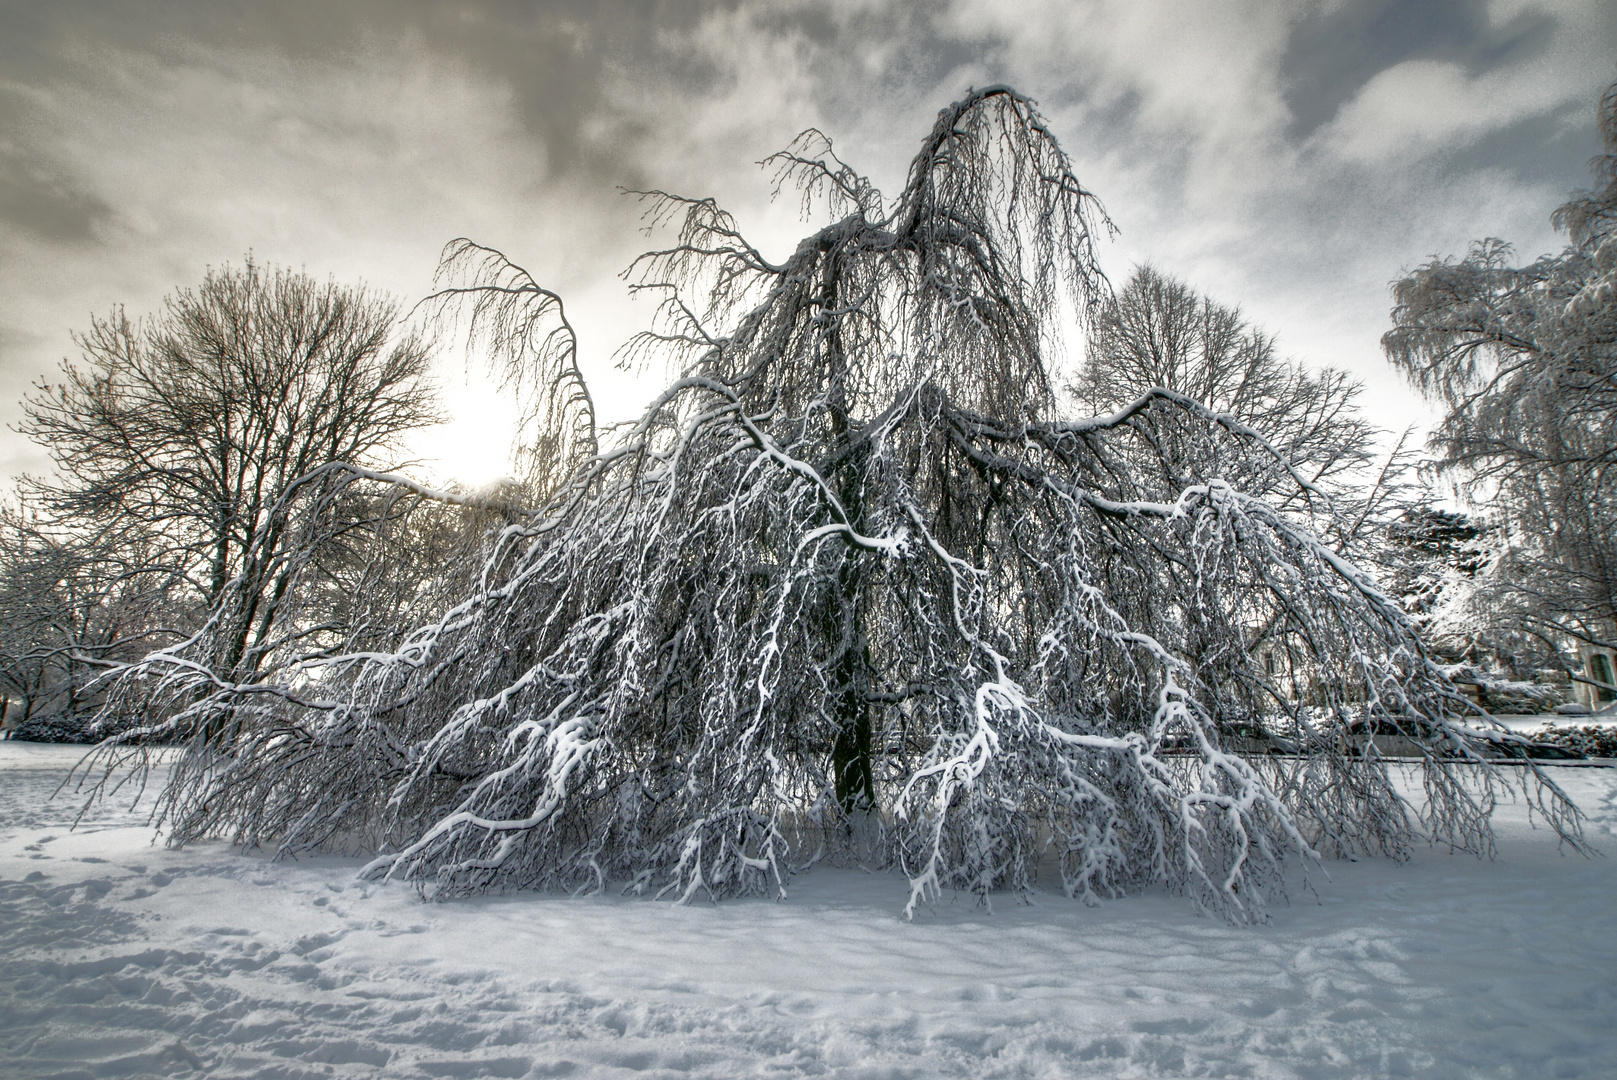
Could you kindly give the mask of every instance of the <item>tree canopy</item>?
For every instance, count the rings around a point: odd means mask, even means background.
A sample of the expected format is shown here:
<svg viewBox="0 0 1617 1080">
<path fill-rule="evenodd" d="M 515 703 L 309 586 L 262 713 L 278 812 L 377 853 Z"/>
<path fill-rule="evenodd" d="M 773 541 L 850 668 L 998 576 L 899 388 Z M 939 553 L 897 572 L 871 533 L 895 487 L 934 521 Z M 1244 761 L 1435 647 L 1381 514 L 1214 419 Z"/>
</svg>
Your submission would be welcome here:
<svg viewBox="0 0 1617 1080">
<path fill-rule="evenodd" d="M 1072 389 L 1081 404 L 1096 415 L 1122 408 L 1154 388 L 1175 392 L 1259 432 L 1274 450 L 1312 486 L 1340 495 L 1351 489 L 1355 473 L 1367 465 L 1376 432 L 1357 407 L 1361 386 L 1343 372 L 1329 369 L 1316 373 L 1279 355 L 1273 338 L 1249 324 L 1238 308 L 1223 305 L 1148 265 L 1136 268 L 1121 290 L 1103 300 L 1089 329 L 1084 361 Z M 1181 462 L 1188 475 L 1220 475 L 1253 494 L 1265 494 L 1271 486 L 1264 476 L 1237 472 L 1252 462 L 1228 459 Z M 1269 461 L 1256 461 L 1284 487 L 1303 491 Z"/>
</svg>

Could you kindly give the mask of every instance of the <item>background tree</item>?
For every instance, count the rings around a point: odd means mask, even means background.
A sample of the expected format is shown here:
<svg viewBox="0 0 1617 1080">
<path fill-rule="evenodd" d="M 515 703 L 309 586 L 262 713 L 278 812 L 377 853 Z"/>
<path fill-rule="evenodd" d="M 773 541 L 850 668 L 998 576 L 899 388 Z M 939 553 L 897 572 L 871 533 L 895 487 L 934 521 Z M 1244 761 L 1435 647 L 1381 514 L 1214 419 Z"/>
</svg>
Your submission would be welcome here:
<svg viewBox="0 0 1617 1080">
<path fill-rule="evenodd" d="M 1282 510 L 1304 509 L 1323 496 L 1329 512 L 1306 516 L 1338 550 L 1377 565 L 1390 506 L 1399 501 L 1399 454 L 1396 450 L 1379 478 L 1368 474 L 1376 432 L 1357 408 L 1361 386 L 1344 373 L 1327 368 L 1317 374 L 1278 353 L 1274 339 L 1248 323 L 1238 308 L 1223 305 L 1148 265 L 1136 267 L 1123 287 L 1100 305 L 1088 330 L 1083 364 L 1070 390 L 1089 414 L 1101 415 L 1123 409 L 1149 392 L 1177 395 L 1256 433 L 1274 453 L 1252 454 L 1249 446 L 1221 438 L 1216 428 L 1182 425 L 1178 416 L 1164 413 L 1149 435 L 1150 448 L 1130 464 L 1135 472 L 1166 469 L 1159 482 L 1174 491 L 1194 483 L 1225 482 L 1249 494 L 1268 497 Z M 1291 695 L 1306 694 L 1312 679 L 1311 663 L 1286 639 L 1290 629 L 1282 618 L 1255 628 L 1247 647 L 1262 656 Z"/>
<path fill-rule="evenodd" d="M 1516 268 L 1509 246 L 1493 238 L 1477 243 L 1463 260 L 1435 260 L 1394 284 L 1393 328 L 1382 339 L 1390 359 L 1426 394 L 1448 410 L 1432 441 L 1442 470 L 1493 520 L 1506 548 L 1495 581 L 1509 593 L 1522 630 L 1540 637 L 1554 650 L 1564 639 L 1610 647 L 1617 643 L 1617 403 L 1617 152 L 1617 90 L 1615 84 L 1600 102 L 1601 134 L 1608 151 L 1594 166 L 1606 183 L 1600 190 L 1577 195 L 1553 215 L 1573 241 L 1562 252 Z"/>
<path fill-rule="evenodd" d="M 1316 373 L 1277 354 L 1274 339 L 1248 324 L 1238 308 L 1224 306 L 1148 265 L 1137 267 L 1123 288 L 1101 305 L 1088 332 L 1085 359 L 1071 391 L 1096 416 L 1123 408 L 1154 387 L 1176 393 L 1255 430 L 1277 450 L 1278 457 L 1315 486 L 1341 493 L 1369 462 L 1376 432 L 1358 410 L 1359 383 L 1333 368 Z M 1256 460 L 1244 453 L 1209 458 L 1183 446 L 1172 454 L 1187 479 L 1221 477 L 1256 495 L 1297 488 L 1276 460 Z"/>
<path fill-rule="evenodd" d="M 1543 642 L 1523 642 L 1510 622 L 1489 616 L 1512 601 L 1493 586 L 1504 554 L 1498 533 L 1473 516 L 1428 505 L 1408 508 L 1388 529 L 1388 550 L 1383 562 L 1390 568 L 1388 586 L 1420 629 L 1429 648 L 1447 664 L 1489 672 L 1503 672 L 1517 680 L 1531 680 L 1543 665 Z"/>
<path fill-rule="evenodd" d="M 119 680 L 119 694 L 165 718 L 153 733 L 188 741 L 160 804 L 173 841 L 218 834 L 288 852 L 339 842 L 383 851 L 369 872 L 412 878 L 437 897 L 513 887 L 623 887 L 685 897 L 781 891 L 791 870 L 825 856 L 896 862 L 912 881 L 911 909 L 944 889 L 1025 891 L 1048 855 L 1069 895 L 1092 898 L 1161 883 L 1235 918 L 1257 918 L 1287 869 L 1329 852 L 1403 852 L 1421 834 L 1486 852 L 1489 809 L 1501 785 L 1517 786 L 1576 844 L 1577 813 L 1531 765 L 1509 776 L 1486 767 L 1484 749 L 1518 744 L 1458 724 L 1468 708 L 1429 659 L 1397 606 L 1308 527 L 1331 519 L 1321 488 L 1249 427 L 1182 394 L 1154 389 L 1101 418 L 1062 417 L 1046 354 L 1063 311 L 1089 312 L 1104 293 L 1091 242 L 1102 215 L 1029 98 L 992 86 L 943 109 L 895 198 L 887 199 L 811 130 L 771 161 L 824 223 L 779 263 L 767 259 L 712 200 L 644 195 L 674 240 L 635 263 L 636 287 L 663 294 L 660 323 L 631 347 L 674 356 L 684 373 L 598 449 L 558 301 L 489 249 L 452 244 L 447 271 L 469 273 L 460 289 L 533 348 L 578 463 L 535 511 L 512 514 L 458 602 L 379 649 L 310 655 L 275 681 L 229 685 L 198 671 L 208 635 L 149 657 Z M 1417 816 L 1378 757 L 1358 754 L 1349 725 L 1369 708 L 1397 718 L 1422 752 L 1426 803 Z M 1300 706 L 1281 695 L 1248 648 L 1255 627 L 1281 624 L 1322 673 L 1318 705 Z M 1190 477 L 1171 451 L 1192 442 L 1266 480 L 1283 510 L 1216 477 Z M 1242 720 L 1294 754 L 1247 756 L 1223 735 Z"/>
<path fill-rule="evenodd" d="M 1389 584 L 1406 609 L 1425 627 L 1444 605 L 1447 598 L 1464 582 L 1473 581 L 1489 562 L 1484 543 L 1485 529 L 1466 514 L 1428 506 L 1408 510 L 1390 532 L 1398 550 L 1397 570 Z"/>
<path fill-rule="evenodd" d="M 24 479 L 23 492 L 59 545 L 99 564 L 137 554 L 149 577 L 155 571 L 172 576 L 167 592 L 179 623 L 193 631 L 209 623 L 207 670 L 230 682 L 251 682 L 280 634 L 310 635 L 326 644 L 344 640 L 344 627 L 317 610 L 289 617 L 282 607 L 311 600 L 313 591 L 294 596 L 289 586 L 311 558 L 334 570 L 336 536 L 374 518 L 375 505 L 366 505 L 322 468 L 339 461 L 363 470 L 390 467 L 406 433 L 439 421 L 424 340 L 399 330 L 396 305 L 387 298 L 280 269 L 264 270 L 249 259 L 243 267 L 210 270 L 199 288 L 169 295 L 160 314 L 136 324 L 118 310 L 76 337 L 80 362 L 63 362 L 59 379 L 25 401 L 24 432 L 51 452 L 56 476 Z M 327 530 L 315 547 L 292 505 L 300 498 L 320 507 Z"/>
<path fill-rule="evenodd" d="M 62 536 L 40 527 L 19 508 L 0 511 L 0 696 L 9 712 L 17 737 L 39 741 L 78 741 L 103 703 L 106 672 L 136 660 L 177 634 L 166 622 L 169 576 L 162 568 L 143 562 L 140 550 L 117 551 L 80 536 Z"/>
</svg>

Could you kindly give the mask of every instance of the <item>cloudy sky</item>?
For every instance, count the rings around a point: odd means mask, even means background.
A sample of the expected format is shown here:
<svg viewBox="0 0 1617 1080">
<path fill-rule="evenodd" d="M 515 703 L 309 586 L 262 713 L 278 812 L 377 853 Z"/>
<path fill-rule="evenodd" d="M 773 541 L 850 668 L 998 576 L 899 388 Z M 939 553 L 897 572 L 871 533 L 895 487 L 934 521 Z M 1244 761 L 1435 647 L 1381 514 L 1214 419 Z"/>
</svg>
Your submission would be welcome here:
<svg viewBox="0 0 1617 1080">
<path fill-rule="evenodd" d="M 1498 235 L 1529 257 L 1559 247 L 1547 216 L 1571 189 L 1588 183 L 1596 98 L 1617 76 L 1617 7 L 1606 0 L 1359 0 L 1173 3 L 1168 0 L 956 0 L 952 2 L 721 0 L 430 3 L 425 0 L 204 0 L 149 3 L 0 0 L 0 422 L 16 424 L 19 399 L 73 349 L 69 333 L 120 303 L 132 314 L 154 311 L 165 293 L 245 255 L 391 291 L 410 302 L 427 292 L 441 245 L 461 234 L 500 248 L 568 298 L 587 371 L 608 414 L 627 416 L 656 388 L 611 366 L 612 351 L 650 312 L 626 299 L 617 274 L 643 245 L 634 204 L 616 191 L 645 186 L 718 197 L 771 252 L 784 254 L 805 228 L 790 201 L 775 203 L 756 161 L 811 125 L 833 136 L 840 154 L 892 191 L 937 110 L 970 86 L 1007 81 L 1035 98 L 1121 232 L 1100 254 L 1114 281 L 1145 260 L 1244 310 L 1301 360 L 1349 368 L 1366 383 L 1373 417 L 1395 428 L 1425 415 L 1380 358 L 1390 279 L 1435 255 L 1461 254 L 1472 239 Z M 444 458 L 437 470 L 477 481 L 499 470 L 508 417 L 499 398 L 450 354 L 443 372 L 456 423 L 424 450 Z M 48 467 L 44 455 L 8 428 L 0 437 L 0 476 Z"/>
</svg>

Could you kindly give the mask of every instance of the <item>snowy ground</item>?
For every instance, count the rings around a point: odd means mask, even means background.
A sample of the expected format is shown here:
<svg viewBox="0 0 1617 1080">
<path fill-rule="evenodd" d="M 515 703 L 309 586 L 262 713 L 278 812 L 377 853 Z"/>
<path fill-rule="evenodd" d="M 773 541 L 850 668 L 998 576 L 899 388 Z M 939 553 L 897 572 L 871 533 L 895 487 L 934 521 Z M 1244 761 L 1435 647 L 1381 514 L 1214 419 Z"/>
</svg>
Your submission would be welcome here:
<svg viewBox="0 0 1617 1080">
<path fill-rule="evenodd" d="M 795 882 L 791 900 L 683 907 L 640 900 L 519 896 L 428 906 L 406 887 L 359 884 L 349 860 L 275 864 L 216 845 L 173 852 L 152 844 L 141 815 L 108 808 L 70 833 L 70 806 L 46 800 L 74 749 L 0 742 L 0 1076 L 11 1077 L 670 1077 L 1609 1077 L 1617 1073 L 1617 857 L 1568 857 L 1507 808 L 1495 863 L 1429 850 L 1405 867 L 1378 861 L 1331 865 L 1332 882 L 1275 910 L 1270 925 L 1240 929 L 1191 914 L 1185 900 L 1153 894 L 1088 909 L 1054 895 L 1031 907 L 1006 900 L 988 914 L 962 899 L 906 925 L 896 917 L 907 892 L 898 878 L 819 870 Z M 1617 856 L 1617 769 L 1567 768 L 1554 773 L 1589 813 L 1595 843 Z"/>
</svg>

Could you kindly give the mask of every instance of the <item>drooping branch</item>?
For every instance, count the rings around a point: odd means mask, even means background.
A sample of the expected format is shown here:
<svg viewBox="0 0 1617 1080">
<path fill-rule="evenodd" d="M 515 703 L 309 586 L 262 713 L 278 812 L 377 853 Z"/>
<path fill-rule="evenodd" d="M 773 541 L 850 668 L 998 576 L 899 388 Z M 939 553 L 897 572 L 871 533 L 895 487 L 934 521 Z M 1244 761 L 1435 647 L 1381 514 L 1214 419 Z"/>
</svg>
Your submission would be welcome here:
<svg viewBox="0 0 1617 1080">
<path fill-rule="evenodd" d="M 487 349 L 503 387 L 517 394 L 521 425 L 533 478 L 543 491 L 598 451 L 595 406 L 578 365 L 576 336 L 559 295 L 539 285 L 527 271 L 494 249 L 460 237 L 444 247 L 434 292 L 420 302 L 440 318 L 453 323 L 465 313 L 470 341 Z"/>
</svg>

